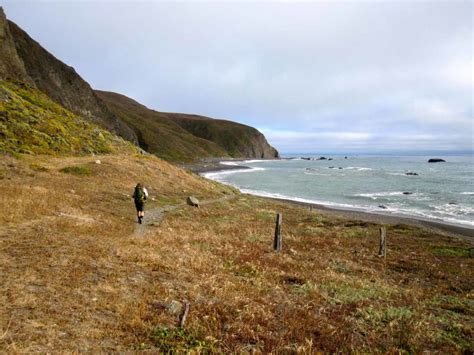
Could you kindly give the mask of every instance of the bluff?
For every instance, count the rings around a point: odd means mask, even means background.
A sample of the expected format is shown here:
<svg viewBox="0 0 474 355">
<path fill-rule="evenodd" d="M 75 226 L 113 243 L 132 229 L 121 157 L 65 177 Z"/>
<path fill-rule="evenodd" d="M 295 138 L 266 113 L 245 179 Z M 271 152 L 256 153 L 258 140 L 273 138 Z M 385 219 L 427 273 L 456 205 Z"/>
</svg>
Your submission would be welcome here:
<svg viewBox="0 0 474 355">
<path fill-rule="evenodd" d="M 40 90 L 65 108 L 100 125 L 108 130 L 121 136 L 126 139 L 136 143 L 137 139 L 133 131 L 116 117 L 97 96 L 88 83 L 82 79 L 73 68 L 63 63 L 47 51 L 16 24 L 7 19 L 3 10 L 0 6 L 0 79 L 25 83 L 32 87 Z"/>
<path fill-rule="evenodd" d="M 154 154 L 169 160 L 187 161 L 202 157 L 267 158 L 277 158 L 279 155 L 276 149 L 269 145 L 264 136 L 255 128 L 235 122 L 196 115 L 177 113 L 159 112 L 148 108 L 132 99 L 120 94 L 102 91 L 96 91 L 97 95 L 106 103 L 109 109 L 134 129 L 142 148 Z"/>
<path fill-rule="evenodd" d="M 26 89 L 39 90 L 65 109 L 98 125 L 138 145 L 147 151 L 170 161 L 191 161 L 197 158 L 208 157 L 277 158 L 279 153 L 270 146 L 263 135 L 256 129 L 242 124 L 195 115 L 159 112 L 152 110 L 125 96 L 118 94 L 93 90 L 89 84 L 71 67 L 60 61 L 45 49 L 16 24 L 8 20 L 0 6 L 0 79 L 4 84 L 13 83 Z M 14 139 L 12 135 L 14 131 L 9 131 L 9 139 Z M 35 90 L 33 96 L 38 94 Z"/>
</svg>

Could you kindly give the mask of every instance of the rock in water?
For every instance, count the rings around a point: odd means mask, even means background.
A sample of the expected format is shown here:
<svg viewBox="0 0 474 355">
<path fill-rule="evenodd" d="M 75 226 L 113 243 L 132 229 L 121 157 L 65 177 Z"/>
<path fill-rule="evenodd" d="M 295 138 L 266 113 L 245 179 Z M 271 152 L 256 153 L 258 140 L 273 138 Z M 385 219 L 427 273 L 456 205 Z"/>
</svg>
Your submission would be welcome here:
<svg viewBox="0 0 474 355">
<path fill-rule="evenodd" d="M 437 158 L 432 158 L 428 160 L 428 163 L 432 163 L 443 162 L 447 162 L 443 159 Z"/>
<path fill-rule="evenodd" d="M 192 196 L 189 196 L 187 199 L 187 204 L 194 207 L 199 207 L 199 201 L 196 197 Z"/>
</svg>

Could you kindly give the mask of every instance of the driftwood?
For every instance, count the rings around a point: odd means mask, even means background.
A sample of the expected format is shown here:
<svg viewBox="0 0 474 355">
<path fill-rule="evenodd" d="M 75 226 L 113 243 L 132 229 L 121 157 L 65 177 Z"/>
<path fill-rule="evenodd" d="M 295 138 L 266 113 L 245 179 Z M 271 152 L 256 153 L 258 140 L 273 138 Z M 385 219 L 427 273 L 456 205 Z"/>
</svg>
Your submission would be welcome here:
<svg viewBox="0 0 474 355">
<path fill-rule="evenodd" d="M 282 218 L 282 214 L 280 213 L 277 214 L 275 230 L 274 243 L 273 248 L 274 246 L 274 250 L 278 252 L 279 251 L 282 249 L 282 239 L 281 232 Z"/>
</svg>

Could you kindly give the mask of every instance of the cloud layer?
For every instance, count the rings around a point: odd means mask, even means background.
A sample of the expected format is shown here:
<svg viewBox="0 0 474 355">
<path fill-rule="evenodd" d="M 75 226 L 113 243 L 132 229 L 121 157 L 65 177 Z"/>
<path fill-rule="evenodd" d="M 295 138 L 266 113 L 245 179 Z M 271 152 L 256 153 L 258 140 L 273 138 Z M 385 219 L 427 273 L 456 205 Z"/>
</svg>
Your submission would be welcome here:
<svg viewBox="0 0 474 355">
<path fill-rule="evenodd" d="M 285 152 L 349 152 L 354 151 L 377 152 L 397 150 L 472 150 L 473 146 L 473 47 L 472 3 L 468 1 L 438 2 L 327 2 L 278 3 L 261 2 L 227 3 L 208 2 L 146 3 L 79 2 L 48 3 L 6 2 L 4 6 L 8 16 L 59 58 L 72 66 L 96 88 L 121 92 L 157 110 L 195 113 L 234 120 L 258 127 L 277 148 Z"/>
</svg>

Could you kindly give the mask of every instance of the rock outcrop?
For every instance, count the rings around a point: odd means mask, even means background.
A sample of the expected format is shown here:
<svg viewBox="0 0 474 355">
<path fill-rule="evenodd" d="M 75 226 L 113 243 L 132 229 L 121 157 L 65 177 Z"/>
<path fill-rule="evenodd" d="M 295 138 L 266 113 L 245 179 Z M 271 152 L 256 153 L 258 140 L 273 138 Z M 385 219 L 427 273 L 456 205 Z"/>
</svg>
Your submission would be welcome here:
<svg viewBox="0 0 474 355">
<path fill-rule="evenodd" d="M 432 158 L 428 160 L 428 163 L 434 163 L 443 162 L 447 162 L 443 159 L 437 158 Z"/>
<path fill-rule="evenodd" d="M 11 33 L 8 21 L 2 8 L 0 6 L 0 78 L 7 80 L 21 81 L 22 82 L 30 85 L 34 85 L 33 81 L 28 77 L 24 64 L 18 55 L 12 34 Z"/>
</svg>

